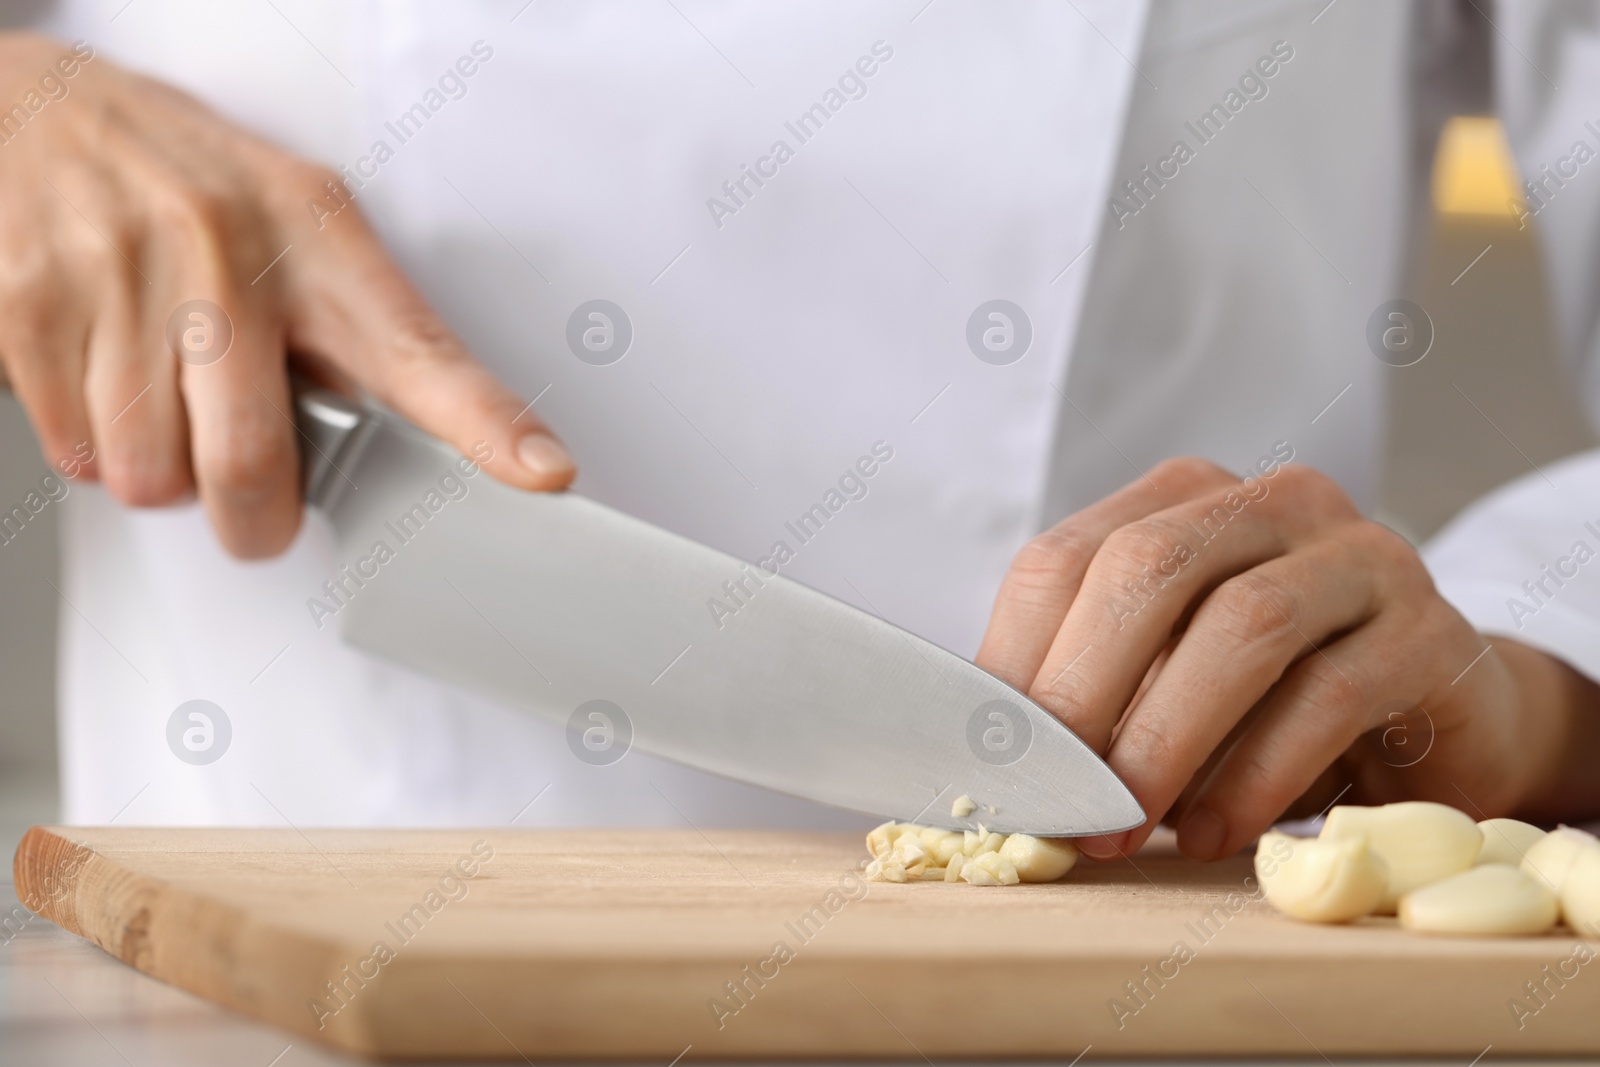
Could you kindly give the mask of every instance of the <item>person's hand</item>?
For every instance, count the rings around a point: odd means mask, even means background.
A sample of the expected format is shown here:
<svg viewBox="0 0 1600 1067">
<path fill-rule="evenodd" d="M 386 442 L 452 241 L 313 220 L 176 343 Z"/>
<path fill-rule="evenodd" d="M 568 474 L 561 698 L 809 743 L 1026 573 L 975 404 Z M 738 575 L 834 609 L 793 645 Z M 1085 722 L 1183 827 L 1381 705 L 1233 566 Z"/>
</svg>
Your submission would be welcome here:
<svg viewBox="0 0 1600 1067">
<path fill-rule="evenodd" d="M 356 385 L 464 453 L 481 441 L 494 451 L 483 467 L 504 482 L 529 490 L 564 488 L 575 474 L 570 456 L 518 399 L 476 362 L 393 264 L 354 204 L 317 215 L 308 203 L 341 204 L 338 174 L 290 156 L 229 124 L 175 89 L 119 69 L 89 50 L 30 35 L 0 34 L 0 102 L 24 102 L 0 119 L 0 364 L 32 422 L 47 462 L 100 479 L 112 496 L 129 505 L 168 505 L 197 492 L 224 547 L 239 557 L 278 553 L 291 541 L 300 519 L 297 446 L 286 368 L 288 351 L 326 382 Z M 193 300 L 222 308 L 223 322 L 174 313 Z M 231 324 L 231 346 L 216 360 L 204 352 Z"/>
<path fill-rule="evenodd" d="M 1303 816 L 1327 804 L 1426 799 L 1453 805 L 1480 819 L 1509 813 L 1566 818 L 1596 803 L 1593 768 L 1600 709 L 1595 687 L 1559 661 L 1512 641 L 1486 640 L 1438 595 L 1417 552 L 1398 534 L 1365 519 L 1332 479 L 1310 468 L 1269 459 L 1243 480 L 1202 459 L 1174 459 L 1032 540 L 1016 557 L 999 594 L 977 662 L 1048 709 L 1105 758 L 1150 817 L 1142 829 L 1079 841 L 1087 855 L 1109 859 L 1137 848 L 1162 818 L 1177 824 L 1179 848 L 1192 858 L 1211 860 L 1237 851 L 1298 802 Z"/>
</svg>

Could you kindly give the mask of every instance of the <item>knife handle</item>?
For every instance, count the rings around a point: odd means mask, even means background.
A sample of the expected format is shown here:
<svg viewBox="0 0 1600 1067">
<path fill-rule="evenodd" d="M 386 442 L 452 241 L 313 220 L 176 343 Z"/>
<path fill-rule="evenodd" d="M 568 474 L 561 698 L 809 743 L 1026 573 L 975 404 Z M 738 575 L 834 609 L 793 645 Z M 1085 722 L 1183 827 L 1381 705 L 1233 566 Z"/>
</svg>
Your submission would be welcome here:
<svg viewBox="0 0 1600 1067">
<path fill-rule="evenodd" d="M 302 485 L 305 503 L 331 511 L 345 492 L 356 488 L 352 478 L 357 461 L 381 415 L 374 410 L 331 390 L 296 379 L 292 382 L 296 425 L 301 437 Z"/>
</svg>

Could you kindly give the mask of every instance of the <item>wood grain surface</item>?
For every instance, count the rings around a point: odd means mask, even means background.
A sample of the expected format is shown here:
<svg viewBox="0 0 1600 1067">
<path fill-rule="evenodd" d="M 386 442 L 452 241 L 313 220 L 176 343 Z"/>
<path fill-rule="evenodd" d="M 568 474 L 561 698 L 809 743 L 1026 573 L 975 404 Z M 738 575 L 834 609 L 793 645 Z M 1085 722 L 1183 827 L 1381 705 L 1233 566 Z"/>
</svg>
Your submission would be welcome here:
<svg viewBox="0 0 1600 1067">
<path fill-rule="evenodd" d="M 890 885 L 860 881 L 861 842 L 829 835 L 708 831 L 443 831 L 164 829 L 34 827 L 20 843 L 14 862 L 18 897 L 39 913 L 148 974 L 244 1013 L 351 1052 L 386 1058 L 473 1056 L 545 1063 L 554 1058 L 628 1057 L 655 1060 L 828 1055 L 942 1061 L 959 1056 L 1088 1056 L 1422 1054 L 1457 1056 L 1600 1052 L 1600 947 L 1562 932 L 1537 939 L 1419 939 L 1380 919 L 1340 928 L 1302 925 L 1276 915 L 1258 896 L 1246 856 L 1203 867 L 1156 846 L 1119 865 L 1082 864 L 1058 885 L 987 888 L 937 883 Z"/>
</svg>

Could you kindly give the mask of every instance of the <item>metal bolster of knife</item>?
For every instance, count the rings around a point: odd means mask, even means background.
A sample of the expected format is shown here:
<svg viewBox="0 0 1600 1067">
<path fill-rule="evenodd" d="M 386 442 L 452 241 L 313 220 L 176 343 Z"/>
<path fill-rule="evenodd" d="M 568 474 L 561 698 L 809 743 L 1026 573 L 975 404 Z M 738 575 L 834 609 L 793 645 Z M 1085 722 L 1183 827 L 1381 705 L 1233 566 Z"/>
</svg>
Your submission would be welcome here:
<svg viewBox="0 0 1600 1067">
<path fill-rule="evenodd" d="M 305 503 L 332 511 L 344 493 L 353 488 L 346 472 L 354 466 L 382 416 L 358 402 L 327 389 L 296 381 L 293 386 L 296 424 L 302 439 L 302 484 Z"/>
</svg>

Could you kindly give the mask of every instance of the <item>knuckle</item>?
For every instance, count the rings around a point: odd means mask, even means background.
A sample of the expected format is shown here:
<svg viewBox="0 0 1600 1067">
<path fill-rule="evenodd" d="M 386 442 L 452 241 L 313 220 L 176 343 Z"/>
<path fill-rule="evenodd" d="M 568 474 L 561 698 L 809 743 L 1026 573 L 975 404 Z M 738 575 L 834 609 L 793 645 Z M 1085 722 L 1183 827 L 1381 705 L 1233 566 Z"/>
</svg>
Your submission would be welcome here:
<svg viewBox="0 0 1600 1067">
<path fill-rule="evenodd" d="M 1066 521 L 1027 541 L 1012 560 L 1011 573 L 1013 579 L 1028 582 L 1053 579 L 1072 566 L 1082 564 L 1093 557 L 1097 546 L 1095 540 L 1085 531 Z"/>
<path fill-rule="evenodd" d="M 1353 663 L 1337 666 L 1324 656 L 1314 655 L 1301 663 L 1300 680 L 1295 696 L 1302 709 L 1302 714 L 1320 721 L 1363 718 L 1369 709 L 1375 706 L 1375 687 L 1360 667 Z"/>
<path fill-rule="evenodd" d="M 1274 479 L 1279 483 L 1285 503 L 1295 508 L 1312 507 L 1317 515 L 1329 518 L 1357 517 L 1360 513 L 1343 488 L 1334 478 L 1318 469 L 1305 464 L 1289 463 L 1280 467 Z"/>
<path fill-rule="evenodd" d="M 61 279 L 53 256 L 46 242 L 31 242 L 21 247 L 8 248 L 0 260 L 0 314 L 7 325 L 23 320 L 40 318 L 41 309 L 55 303 L 62 290 Z"/>
<path fill-rule="evenodd" d="M 389 349 L 402 365 L 425 366 L 459 361 L 464 355 L 453 333 L 435 316 L 425 313 L 406 314 L 395 323 L 389 335 Z"/>
<path fill-rule="evenodd" d="M 1173 736 L 1156 728 L 1142 716 L 1136 713 L 1130 715 L 1117 734 L 1117 747 L 1120 758 L 1126 758 L 1126 753 L 1135 753 L 1138 765 L 1170 773 L 1173 769 L 1185 766 L 1184 756 Z"/>
<path fill-rule="evenodd" d="M 333 169 L 325 165 L 296 158 L 288 158 L 282 162 L 282 172 L 288 184 L 309 195 L 315 195 L 326 192 L 330 185 L 336 189 L 342 189 L 344 184 L 343 176 Z"/>
<path fill-rule="evenodd" d="M 1112 580 L 1143 577 L 1152 573 L 1158 573 L 1165 577 L 1171 577 L 1172 563 L 1183 555 L 1187 545 L 1182 532 L 1174 523 L 1162 518 L 1148 518 L 1119 528 L 1107 537 L 1100 554 L 1110 566 Z"/>
<path fill-rule="evenodd" d="M 1296 633 L 1294 621 L 1300 610 L 1299 598 L 1279 581 L 1262 576 L 1246 577 L 1241 575 L 1230 579 L 1221 584 L 1208 600 L 1199 621 L 1214 622 L 1230 637 L 1246 645 L 1275 641 Z"/>
<path fill-rule="evenodd" d="M 1084 736 L 1089 720 L 1089 707 L 1081 681 L 1075 678 L 1070 670 L 1051 678 L 1038 677 L 1029 687 L 1027 693 L 1028 698 L 1046 709 L 1068 727 Z"/>
<path fill-rule="evenodd" d="M 163 223 L 179 228 L 192 236 L 225 234 L 230 228 L 234 212 L 230 197 L 195 183 L 183 183 L 168 186 L 153 193 L 156 214 Z"/>
<path fill-rule="evenodd" d="M 1352 538 L 1359 547 L 1382 563 L 1416 577 L 1427 577 L 1427 572 L 1420 555 L 1412 544 L 1401 535 L 1388 527 L 1376 522 L 1362 521 L 1352 532 Z"/>
<path fill-rule="evenodd" d="M 1151 480 L 1160 485 L 1172 484 L 1186 489 L 1237 481 L 1233 474 L 1214 462 L 1198 456 L 1187 455 L 1165 458 L 1151 470 Z"/>
</svg>

